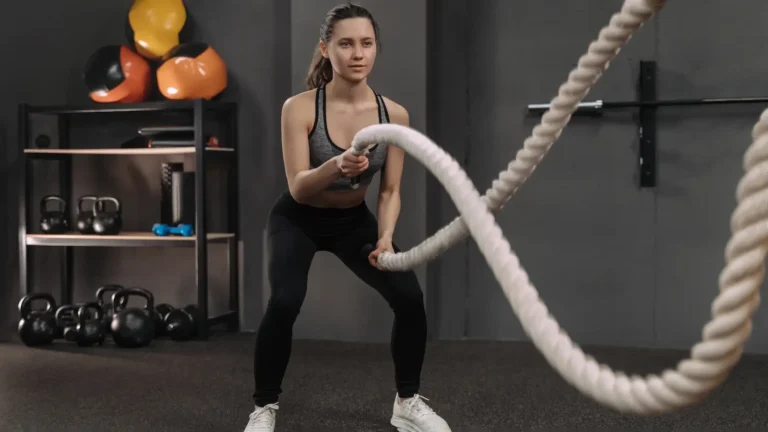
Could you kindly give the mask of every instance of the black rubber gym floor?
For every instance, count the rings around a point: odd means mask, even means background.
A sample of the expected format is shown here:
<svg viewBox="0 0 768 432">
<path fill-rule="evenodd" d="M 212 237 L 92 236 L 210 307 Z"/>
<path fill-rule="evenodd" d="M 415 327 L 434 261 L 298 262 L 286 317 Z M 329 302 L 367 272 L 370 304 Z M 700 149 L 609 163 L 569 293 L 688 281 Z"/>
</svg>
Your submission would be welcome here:
<svg viewBox="0 0 768 432">
<path fill-rule="evenodd" d="M 31 349 L 17 343 L 0 344 L 0 432 L 67 431 L 192 431 L 211 432 L 242 431 L 251 411 L 253 335 L 216 334 L 209 341 L 177 342 L 158 340 L 150 347 L 132 350 L 108 346 L 83 349 L 59 341 L 47 349 Z M 766 430 L 768 426 L 768 356 L 745 356 L 728 381 L 702 404 L 679 413 L 655 418 L 624 416 L 602 408 L 567 385 L 529 343 L 461 341 L 429 344 L 421 391 L 455 431 L 579 430 Z M 393 431 L 388 423 L 395 391 L 388 345 L 308 341 L 296 341 L 278 413 L 277 432 L 302 431 Z M 588 353 L 618 369 L 633 373 L 652 373 L 675 365 L 687 352 L 584 348 Z"/>
</svg>

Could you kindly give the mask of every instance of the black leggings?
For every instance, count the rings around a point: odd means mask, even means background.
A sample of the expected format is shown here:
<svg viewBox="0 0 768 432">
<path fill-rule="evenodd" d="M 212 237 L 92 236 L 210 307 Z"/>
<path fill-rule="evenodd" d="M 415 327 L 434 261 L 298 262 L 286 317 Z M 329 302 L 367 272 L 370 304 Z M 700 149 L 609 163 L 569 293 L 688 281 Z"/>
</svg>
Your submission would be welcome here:
<svg viewBox="0 0 768 432">
<path fill-rule="evenodd" d="M 396 272 L 378 270 L 369 263 L 366 255 L 361 252 L 366 244 L 375 245 L 378 240 L 378 227 L 376 219 L 364 203 L 356 207 L 347 209 L 324 209 L 298 204 L 287 191 L 277 200 L 270 213 L 268 223 L 268 275 L 272 291 L 268 306 L 257 334 L 254 364 L 255 386 L 254 400 L 257 406 L 276 403 L 281 392 L 281 385 L 291 353 L 293 327 L 306 295 L 308 274 L 314 254 L 318 251 L 327 251 L 336 255 L 351 271 L 381 294 L 395 313 L 390 348 L 394 363 L 396 389 L 400 397 L 407 398 L 418 392 L 426 345 L 427 323 L 422 291 L 414 271 Z"/>
</svg>

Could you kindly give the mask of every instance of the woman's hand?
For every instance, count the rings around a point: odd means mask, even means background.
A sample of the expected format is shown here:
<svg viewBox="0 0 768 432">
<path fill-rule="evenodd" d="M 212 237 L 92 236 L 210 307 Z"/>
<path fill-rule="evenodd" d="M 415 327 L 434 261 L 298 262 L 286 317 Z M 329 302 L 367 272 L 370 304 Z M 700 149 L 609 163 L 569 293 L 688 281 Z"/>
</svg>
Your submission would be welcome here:
<svg viewBox="0 0 768 432">
<path fill-rule="evenodd" d="M 350 149 L 346 150 L 343 154 L 336 157 L 336 161 L 337 167 L 344 177 L 354 177 L 359 175 L 369 167 L 369 161 L 367 156 L 368 152 L 366 151 L 365 155 L 356 156 L 352 152 L 351 146 Z"/>
<path fill-rule="evenodd" d="M 370 264 L 380 270 L 386 270 L 379 265 L 377 261 L 380 254 L 384 252 L 394 253 L 392 242 L 392 240 L 388 238 L 382 238 L 377 242 L 376 249 L 370 253 L 368 257 Z"/>
</svg>

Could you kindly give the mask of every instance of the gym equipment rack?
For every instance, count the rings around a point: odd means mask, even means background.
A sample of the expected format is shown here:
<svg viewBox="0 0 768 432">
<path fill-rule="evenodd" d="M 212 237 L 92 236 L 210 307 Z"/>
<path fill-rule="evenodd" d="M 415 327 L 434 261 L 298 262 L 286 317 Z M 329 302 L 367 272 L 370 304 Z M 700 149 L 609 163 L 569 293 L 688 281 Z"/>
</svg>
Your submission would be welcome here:
<svg viewBox="0 0 768 432">
<path fill-rule="evenodd" d="M 655 61 L 640 61 L 639 76 L 637 89 L 639 100 L 631 101 L 606 102 L 601 100 L 579 103 L 573 115 L 590 116 L 600 116 L 605 110 L 618 109 L 637 108 L 639 113 L 638 120 L 638 134 L 640 138 L 638 160 L 640 188 L 656 187 L 657 181 L 657 164 L 656 109 L 660 107 L 738 104 L 768 104 L 768 97 L 697 98 L 664 100 L 657 100 L 657 65 Z M 529 113 L 542 114 L 550 108 L 549 103 L 528 104 L 527 108 Z"/>
<path fill-rule="evenodd" d="M 238 139 L 237 105 L 231 102 L 191 100 L 150 102 L 131 104 L 90 104 L 79 106 L 34 106 L 24 103 L 18 105 L 18 143 L 20 151 L 19 238 L 20 296 L 28 295 L 33 285 L 29 268 L 28 246 L 62 247 L 66 250 L 61 259 L 60 301 L 64 304 L 72 304 L 74 263 L 72 247 L 194 247 L 196 251 L 196 274 L 197 306 L 206 320 L 198 320 L 198 338 L 207 339 L 210 327 L 224 323 L 231 332 L 239 329 L 238 265 L 239 215 L 237 147 Z M 195 235 L 190 237 L 159 237 L 150 232 L 123 232 L 114 236 L 86 235 L 75 232 L 60 235 L 28 234 L 28 227 L 32 222 L 28 208 L 32 192 L 32 160 L 51 160 L 59 163 L 59 178 L 60 196 L 66 200 L 70 209 L 75 208 L 72 187 L 72 157 L 78 155 L 98 155 L 166 155 L 195 154 Z M 91 114 L 116 115 L 141 112 L 148 113 L 174 113 L 191 116 L 190 130 L 194 132 L 194 146 L 182 147 L 77 149 L 70 146 L 70 119 L 74 116 L 83 116 Z M 226 232 L 208 232 L 206 216 L 206 170 L 209 158 L 224 158 L 228 164 L 228 180 Z M 229 312 L 210 318 L 208 304 L 208 244 L 228 244 L 229 292 Z M 33 113 L 56 116 L 58 124 L 58 148 L 36 148 L 30 146 L 30 117 Z M 206 146 L 204 125 L 211 115 L 224 116 L 227 139 L 222 147 Z"/>
</svg>

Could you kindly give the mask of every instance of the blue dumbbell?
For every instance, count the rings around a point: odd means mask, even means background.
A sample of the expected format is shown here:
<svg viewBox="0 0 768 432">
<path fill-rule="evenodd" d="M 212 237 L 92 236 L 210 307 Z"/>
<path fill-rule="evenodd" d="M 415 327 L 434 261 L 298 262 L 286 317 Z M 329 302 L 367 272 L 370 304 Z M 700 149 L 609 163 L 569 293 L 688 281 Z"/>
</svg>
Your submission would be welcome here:
<svg viewBox="0 0 768 432">
<path fill-rule="evenodd" d="M 186 237 L 192 236 L 194 233 L 193 225 L 189 224 L 182 224 L 175 226 L 170 226 L 166 224 L 155 224 L 152 229 L 152 232 L 157 236 L 180 235 Z"/>
</svg>

